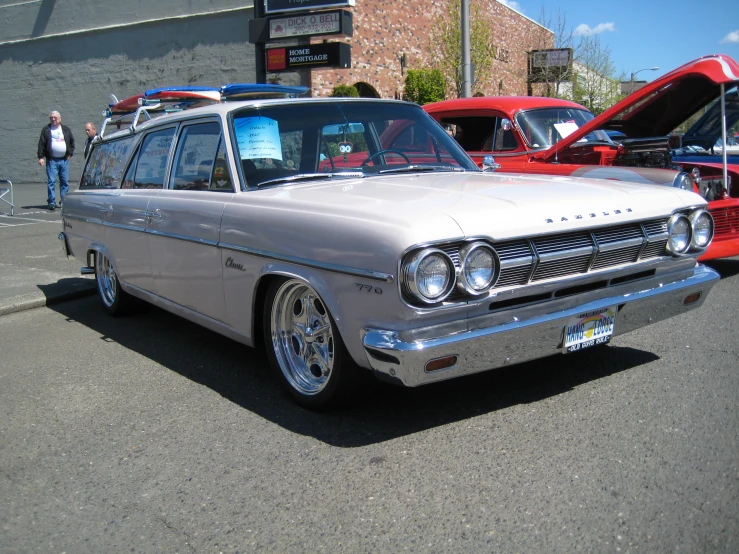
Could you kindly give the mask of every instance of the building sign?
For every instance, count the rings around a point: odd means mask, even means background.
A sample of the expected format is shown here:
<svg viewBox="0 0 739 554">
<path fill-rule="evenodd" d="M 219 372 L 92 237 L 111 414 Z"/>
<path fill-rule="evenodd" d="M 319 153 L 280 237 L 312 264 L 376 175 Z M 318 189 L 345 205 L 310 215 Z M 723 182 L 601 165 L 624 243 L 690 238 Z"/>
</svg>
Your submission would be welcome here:
<svg viewBox="0 0 739 554">
<path fill-rule="evenodd" d="M 528 80 L 531 82 L 548 82 L 561 80 L 569 75 L 572 69 L 572 49 L 568 48 L 561 49 L 535 50 L 528 53 Z"/>
<path fill-rule="evenodd" d="M 263 0 L 265 8 L 264 13 L 266 14 L 282 12 L 301 11 L 339 7 L 349 7 L 355 5 L 355 0 Z"/>
<path fill-rule="evenodd" d="M 333 34 L 351 34 L 351 27 L 349 33 L 342 33 L 342 17 L 348 17 L 351 22 L 351 13 L 345 10 L 339 11 L 309 13 L 270 19 L 269 22 L 270 29 L 269 34 L 270 39 L 275 39 L 291 37 L 304 36 L 328 35 Z"/>
<path fill-rule="evenodd" d="M 287 71 L 302 68 L 316 68 L 323 67 L 346 68 L 351 67 L 351 47 L 347 44 L 339 42 L 266 49 L 266 63 L 267 71 L 272 72 Z"/>
</svg>

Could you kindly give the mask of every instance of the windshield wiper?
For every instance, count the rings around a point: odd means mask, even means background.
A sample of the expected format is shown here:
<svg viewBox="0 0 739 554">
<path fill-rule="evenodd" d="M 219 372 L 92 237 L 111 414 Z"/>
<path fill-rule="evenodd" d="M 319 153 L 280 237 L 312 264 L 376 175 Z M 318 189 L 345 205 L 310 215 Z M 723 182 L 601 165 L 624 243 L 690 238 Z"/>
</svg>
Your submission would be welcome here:
<svg viewBox="0 0 739 554">
<path fill-rule="evenodd" d="M 449 166 L 419 165 L 410 165 L 406 166 L 381 170 L 377 174 L 401 173 L 410 172 L 431 172 L 440 171 L 445 172 L 449 171 L 454 172 L 464 172 L 465 168 Z"/>
<path fill-rule="evenodd" d="M 361 178 L 365 177 L 365 174 L 361 172 L 337 172 L 333 173 L 302 173 L 266 180 L 258 183 L 256 188 L 275 184 L 301 181 L 316 180 L 326 180 L 334 178 Z"/>
</svg>

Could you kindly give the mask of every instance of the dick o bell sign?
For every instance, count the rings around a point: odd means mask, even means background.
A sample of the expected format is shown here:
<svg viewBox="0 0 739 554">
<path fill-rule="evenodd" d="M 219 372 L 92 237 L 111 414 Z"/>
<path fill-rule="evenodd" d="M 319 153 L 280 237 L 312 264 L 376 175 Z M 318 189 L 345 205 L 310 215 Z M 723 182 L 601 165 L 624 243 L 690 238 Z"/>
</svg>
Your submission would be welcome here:
<svg viewBox="0 0 739 554">
<path fill-rule="evenodd" d="M 342 28 L 341 24 L 342 16 L 342 12 L 338 11 L 321 13 L 321 12 L 297 15 L 279 18 L 270 19 L 270 38 L 274 39 L 286 37 L 290 37 L 310 35 L 318 35 L 337 34 L 341 32 Z"/>
</svg>

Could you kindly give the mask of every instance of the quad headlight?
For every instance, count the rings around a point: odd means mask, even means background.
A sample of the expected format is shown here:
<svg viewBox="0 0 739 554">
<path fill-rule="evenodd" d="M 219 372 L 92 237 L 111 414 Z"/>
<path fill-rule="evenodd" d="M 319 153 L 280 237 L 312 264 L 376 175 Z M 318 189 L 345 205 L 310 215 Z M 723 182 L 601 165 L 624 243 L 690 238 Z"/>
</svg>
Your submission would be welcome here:
<svg viewBox="0 0 739 554">
<path fill-rule="evenodd" d="M 691 247 L 699 249 L 706 248 L 710 243 L 713 237 L 714 229 L 714 224 L 713 219 L 709 212 L 702 210 L 698 210 L 690 214 L 689 218 L 692 230 L 692 234 Z"/>
<path fill-rule="evenodd" d="M 455 284 L 456 270 L 453 261 L 445 252 L 432 248 L 427 248 L 416 253 L 406 262 L 404 269 L 404 284 L 408 293 L 417 299 L 429 304 L 439 302 L 448 296 Z"/>
<path fill-rule="evenodd" d="M 690 191 L 694 191 L 694 181 L 690 174 L 683 172 L 679 172 L 675 177 L 673 181 L 673 187 L 682 189 Z"/>
<path fill-rule="evenodd" d="M 495 254 L 491 247 L 484 243 L 476 242 L 464 246 L 460 251 L 460 256 L 461 270 L 459 274 L 458 287 L 464 292 L 474 295 L 478 295 L 487 291 L 494 283 L 498 265 Z"/>
<path fill-rule="evenodd" d="M 677 255 L 685 254 L 690 246 L 692 233 L 690 221 L 687 216 L 680 214 L 674 214 L 668 221 L 668 235 L 667 248 L 670 253 Z"/>
</svg>

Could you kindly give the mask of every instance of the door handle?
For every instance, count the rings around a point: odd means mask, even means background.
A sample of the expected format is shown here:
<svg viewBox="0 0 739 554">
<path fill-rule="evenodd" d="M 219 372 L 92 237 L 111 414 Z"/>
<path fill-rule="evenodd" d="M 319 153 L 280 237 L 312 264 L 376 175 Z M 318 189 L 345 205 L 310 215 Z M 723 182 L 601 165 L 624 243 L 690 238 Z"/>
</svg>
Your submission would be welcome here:
<svg viewBox="0 0 739 554">
<path fill-rule="evenodd" d="M 113 213 L 114 210 L 112 205 L 103 205 L 100 210 L 102 212 L 109 213 Z"/>
<path fill-rule="evenodd" d="M 157 218 L 161 218 L 162 216 L 160 209 L 156 209 L 151 212 L 147 211 L 143 214 L 147 217 Z"/>
</svg>

